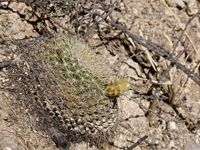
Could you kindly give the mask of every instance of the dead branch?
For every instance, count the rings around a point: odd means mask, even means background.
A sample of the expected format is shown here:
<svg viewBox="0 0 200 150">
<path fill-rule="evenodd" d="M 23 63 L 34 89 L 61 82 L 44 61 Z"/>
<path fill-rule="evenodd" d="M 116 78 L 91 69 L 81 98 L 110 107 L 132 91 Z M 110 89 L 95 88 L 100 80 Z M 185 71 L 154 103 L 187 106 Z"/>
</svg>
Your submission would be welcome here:
<svg viewBox="0 0 200 150">
<path fill-rule="evenodd" d="M 145 136 L 139 139 L 138 141 L 128 148 L 126 149 L 128 150 L 132 150 L 144 141 L 149 137 L 146 135 Z"/>
<path fill-rule="evenodd" d="M 9 66 L 12 62 L 13 61 L 3 61 L 5 62 L 0 62 L 0 70 L 4 68 Z"/>
<path fill-rule="evenodd" d="M 141 138 L 138 133 L 135 133 L 130 129 L 130 127 L 121 123 L 119 123 L 119 125 L 127 130 L 130 132 L 135 136 L 139 137 L 139 138 Z M 152 150 L 155 150 L 154 146 L 147 141 L 146 138 L 144 140 L 141 140 L 140 144 L 142 141 L 145 141 L 145 143 L 147 143 L 150 147 Z M 127 150 L 129 150 L 128 148 Z M 143 139 L 144 137 L 142 138 Z M 146 136 L 145 136 L 146 137 Z M 135 144 L 134 144 L 135 145 Z M 136 145 L 137 146 L 137 145 Z M 130 147 L 129 147 L 130 148 Z M 131 150 L 131 149 L 130 149 Z"/>
<path fill-rule="evenodd" d="M 181 35 L 178 40 L 173 50 L 172 54 L 174 54 L 176 47 L 177 49 L 178 44 L 180 41 L 184 33 L 187 29 L 188 25 L 190 24 L 192 20 L 200 14 L 200 8 L 197 13 L 191 18 L 189 20 L 185 26 L 184 30 L 182 31 Z"/>
<path fill-rule="evenodd" d="M 130 31 L 121 25 L 116 23 L 117 21 L 110 16 L 110 19 L 105 20 L 110 23 L 114 26 L 118 28 L 124 33 L 131 37 L 132 39 L 145 47 L 149 50 L 155 52 L 156 55 L 161 56 L 165 58 L 170 61 L 172 66 L 174 66 L 174 65 L 179 69 L 181 70 L 187 75 L 196 83 L 199 85 L 200 85 L 200 76 L 191 71 L 179 62 L 165 49 L 161 46 L 157 44 L 150 41 L 144 39 L 140 36 Z"/>
</svg>

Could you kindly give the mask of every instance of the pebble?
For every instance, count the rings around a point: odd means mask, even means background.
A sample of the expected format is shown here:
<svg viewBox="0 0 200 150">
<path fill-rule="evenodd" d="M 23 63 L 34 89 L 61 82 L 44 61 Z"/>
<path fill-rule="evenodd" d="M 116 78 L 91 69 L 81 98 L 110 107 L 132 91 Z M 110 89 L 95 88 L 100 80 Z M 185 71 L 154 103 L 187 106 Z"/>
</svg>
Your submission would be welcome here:
<svg viewBox="0 0 200 150">
<path fill-rule="evenodd" d="M 167 0 L 166 2 L 169 6 L 170 7 L 177 7 L 184 8 L 185 6 L 185 2 L 184 4 L 183 0 Z"/>
<path fill-rule="evenodd" d="M 177 130 L 177 126 L 175 122 L 169 122 L 168 126 L 169 130 Z"/>
<path fill-rule="evenodd" d="M 188 5 L 188 15 L 193 15 L 197 13 L 198 11 L 198 9 L 196 8 L 198 8 L 195 0 L 191 0 Z"/>
</svg>

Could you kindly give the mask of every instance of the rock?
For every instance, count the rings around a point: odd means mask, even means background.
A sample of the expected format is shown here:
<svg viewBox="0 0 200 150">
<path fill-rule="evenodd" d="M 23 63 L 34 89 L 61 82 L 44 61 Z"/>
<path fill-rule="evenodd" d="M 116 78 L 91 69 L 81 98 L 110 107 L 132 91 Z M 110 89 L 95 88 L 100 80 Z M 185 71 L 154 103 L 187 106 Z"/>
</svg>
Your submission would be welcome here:
<svg viewBox="0 0 200 150">
<path fill-rule="evenodd" d="M 169 16 L 173 16 L 173 13 L 168 9 L 166 9 L 165 12 L 166 15 Z"/>
<path fill-rule="evenodd" d="M 198 8 L 197 4 L 195 0 L 190 0 L 190 1 L 188 5 L 188 10 L 187 8 L 188 15 L 193 15 L 197 13 L 198 11 L 197 7 Z"/>
<path fill-rule="evenodd" d="M 143 113 L 142 109 L 140 109 L 139 105 L 135 103 L 136 102 L 130 100 L 125 96 L 121 96 L 118 100 L 119 108 L 121 119 L 125 119 L 132 116 L 140 115 L 144 115 L 144 111 Z M 131 95 L 127 93 L 126 95 Z"/>
<path fill-rule="evenodd" d="M 126 63 L 130 66 L 128 70 L 127 71 L 128 76 L 131 77 L 142 76 L 142 72 L 138 63 L 135 62 L 131 59 L 129 59 L 124 62 Z M 137 72 L 135 73 L 133 75 L 133 72 Z"/>
<path fill-rule="evenodd" d="M 177 130 L 178 129 L 175 122 L 169 122 L 168 127 L 169 130 L 172 131 Z"/>
<path fill-rule="evenodd" d="M 167 0 L 166 3 L 171 7 L 180 7 L 181 9 L 185 7 L 185 2 L 184 4 L 183 0 L 172 0 L 174 1 L 170 0 Z"/>
<path fill-rule="evenodd" d="M 24 11 L 26 7 L 27 7 L 25 3 L 20 3 L 22 2 L 16 3 L 18 2 L 13 2 L 9 4 L 11 5 L 7 6 L 14 11 L 17 12 L 22 15 L 25 15 L 25 12 Z"/>
<path fill-rule="evenodd" d="M 185 144 L 184 145 L 184 150 L 199 150 L 200 149 L 200 145 L 196 143 L 196 142 L 191 139 L 188 138 Z"/>
<path fill-rule="evenodd" d="M 185 7 L 185 3 L 181 0 L 177 0 L 175 1 L 177 6 L 181 8 L 184 8 Z"/>
<path fill-rule="evenodd" d="M 22 20 L 18 14 L 16 13 L 11 12 L 13 11 L 8 11 L 0 10 L 0 34 L 2 34 L 6 37 L 17 39 L 24 39 L 26 37 L 34 37 L 38 36 L 38 33 L 34 32 L 34 30 L 33 26 L 26 21 L 22 21 Z M 18 8 L 14 7 L 14 11 L 15 10 Z"/>
</svg>

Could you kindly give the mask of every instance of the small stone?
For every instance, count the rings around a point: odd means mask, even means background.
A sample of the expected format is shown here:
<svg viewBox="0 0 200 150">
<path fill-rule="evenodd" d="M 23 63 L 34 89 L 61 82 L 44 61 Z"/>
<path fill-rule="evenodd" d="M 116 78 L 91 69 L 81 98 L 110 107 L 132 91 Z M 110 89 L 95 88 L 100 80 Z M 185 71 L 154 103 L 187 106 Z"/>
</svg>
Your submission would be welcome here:
<svg viewBox="0 0 200 150">
<path fill-rule="evenodd" d="M 166 15 L 169 16 L 173 16 L 173 13 L 168 9 L 166 9 L 165 12 Z"/>
<path fill-rule="evenodd" d="M 175 147 L 175 144 L 173 140 L 171 141 L 170 142 L 169 147 L 170 149 Z"/>
<path fill-rule="evenodd" d="M 32 37 L 33 35 L 32 29 L 28 27 L 26 29 L 27 37 Z"/>
<path fill-rule="evenodd" d="M 9 147 L 6 147 L 1 150 L 13 150 Z"/>
<path fill-rule="evenodd" d="M 188 14 L 191 15 L 193 15 L 197 13 L 198 11 L 197 7 L 198 8 L 197 4 L 195 0 L 190 0 L 189 5 L 188 3 L 188 7 L 187 11 L 188 9 Z"/>
<path fill-rule="evenodd" d="M 185 3 L 181 0 L 176 0 L 176 3 L 178 7 L 183 8 L 185 7 Z"/>
<path fill-rule="evenodd" d="M 168 128 L 171 132 L 173 130 L 177 130 L 177 126 L 175 122 L 169 122 L 168 124 Z"/>
<path fill-rule="evenodd" d="M 172 0 L 174 1 L 170 0 L 166 0 L 166 3 L 171 7 L 177 7 L 184 8 L 185 6 L 185 2 L 184 4 L 183 0 Z"/>
<path fill-rule="evenodd" d="M 120 19 L 119 17 L 118 22 L 123 23 L 127 22 L 126 21 L 125 19 L 121 18 Z"/>
</svg>

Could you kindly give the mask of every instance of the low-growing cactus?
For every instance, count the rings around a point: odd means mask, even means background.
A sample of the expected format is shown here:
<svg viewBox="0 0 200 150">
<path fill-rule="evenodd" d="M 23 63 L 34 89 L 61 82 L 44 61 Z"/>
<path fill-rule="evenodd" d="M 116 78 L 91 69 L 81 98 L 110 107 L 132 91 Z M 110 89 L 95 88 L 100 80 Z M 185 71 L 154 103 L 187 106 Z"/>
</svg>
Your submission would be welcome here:
<svg viewBox="0 0 200 150">
<path fill-rule="evenodd" d="M 87 45 L 80 41 L 75 38 L 62 35 L 59 35 L 47 41 L 43 46 L 41 52 L 37 54 L 42 58 L 44 64 L 40 65 L 45 69 L 45 73 L 48 79 L 47 79 L 55 93 L 63 97 L 66 101 L 66 108 L 59 108 L 46 103 L 45 105 L 50 111 L 54 112 L 61 122 L 63 122 L 69 130 L 78 131 L 82 134 L 88 133 L 91 134 L 95 134 L 99 131 L 102 132 L 106 132 L 111 129 L 114 125 L 116 121 L 117 111 L 113 101 L 106 96 L 106 92 L 108 79 L 112 76 L 112 70 L 102 61 L 100 57 L 95 54 Z"/>
</svg>

